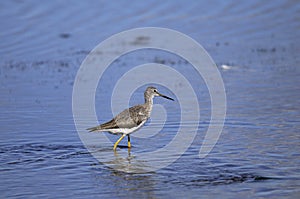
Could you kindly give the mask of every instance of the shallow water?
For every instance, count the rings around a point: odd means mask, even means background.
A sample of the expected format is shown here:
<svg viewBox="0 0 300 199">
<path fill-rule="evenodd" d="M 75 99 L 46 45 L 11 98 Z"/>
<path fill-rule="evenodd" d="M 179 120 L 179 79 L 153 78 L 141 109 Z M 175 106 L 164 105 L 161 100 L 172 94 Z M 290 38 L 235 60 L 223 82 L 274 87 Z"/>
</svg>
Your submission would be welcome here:
<svg viewBox="0 0 300 199">
<path fill-rule="evenodd" d="M 300 4 L 295 1 L 274 1 L 267 3 L 256 1 L 235 3 L 235 1 L 202 3 L 192 1 L 179 3 L 169 2 L 154 2 L 147 5 L 139 1 L 129 4 L 125 2 L 114 3 L 51 1 L 38 4 L 34 1 L 9 1 L 0 3 L 1 40 L 0 45 L 1 64 L 0 73 L 0 124 L 1 128 L 0 153 L 0 168 L 1 172 L 0 193 L 1 198 L 18 197 L 73 197 L 130 198 L 134 197 L 161 198 L 178 197 L 193 198 L 206 197 L 239 198 L 267 197 L 278 198 L 298 198 L 300 194 L 300 154 L 299 141 L 300 119 L 299 106 L 300 102 L 299 35 L 299 18 Z M 84 58 L 97 44 L 113 34 L 132 27 L 157 26 L 175 29 L 190 36 L 203 45 L 218 65 L 225 84 L 227 99 L 227 114 L 224 128 L 218 143 L 207 157 L 200 159 L 198 153 L 210 120 L 210 98 L 203 80 L 194 79 L 192 72 L 186 71 L 185 75 L 200 85 L 198 95 L 201 111 L 201 120 L 178 124 L 179 113 L 176 104 L 162 99 L 156 99 L 155 103 L 163 105 L 168 112 L 168 120 L 161 131 L 146 139 L 147 135 L 140 134 L 132 137 L 133 148 L 129 151 L 125 148 L 119 149 L 117 154 L 112 153 L 112 142 L 99 143 L 94 146 L 95 151 L 110 155 L 111 160 L 106 164 L 99 163 L 82 143 L 75 128 L 72 112 L 72 92 L 75 76 Z M 110 102 L 111 90 L 121 74 L 132 66 L 150 62 L 163 63 L 176 68 L 189 67 L 188 63 L 176 56 L 161 52 L 149 50 L 130 54 L 113 63 L 97 88 L 96 105 L 99 122 L 108 121 L 112 116 Z M 152 151 L 169 143 L 177 131 L 179 124 L 190 126 L 199 124 L 197 135 L 189 148 L 177 161 L 165 168 L 149 173 L 137 173 L 143 168 L 142 153 Z M 163 125 L 158 113 L 153 113 L 153 119 L 144 127 L 157 132 Z M 143 86 L 130 99 L 131 105 L 143 102 Z M 105 134 L 113 142 L 117 140 L 116 136 Z M 173 97 L 171 91 L 161 88 L 163 92 Z M 162 159 L 152 160 L 160 163 Z M 230 65 L 228 69 L 221 65 Z M 124 103 L 120 100 L 118 106 Z"/>
</svg>

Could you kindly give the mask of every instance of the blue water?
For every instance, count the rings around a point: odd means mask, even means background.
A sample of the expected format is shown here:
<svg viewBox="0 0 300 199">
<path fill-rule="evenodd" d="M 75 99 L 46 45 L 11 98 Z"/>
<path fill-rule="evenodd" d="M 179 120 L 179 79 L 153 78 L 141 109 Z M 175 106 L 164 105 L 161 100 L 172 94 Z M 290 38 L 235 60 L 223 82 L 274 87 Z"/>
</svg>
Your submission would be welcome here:
<svg viewBox="0 0 300 199">
<path fill-rule="evenodd" d="M 1 198 L 38 198 L 42 197 L 103 198 L 221 198 L 299 198 L 300 192 L 300 133 L 300 88 L 299 50 L 300 4 L 296 1 L 225 1 L 199 1 L 165 2 L 155 1 L 148 3 L 137 1 L 129 3 L 125 1 L 107 3 L 95 1 L 49 1 L 41 3 L 34 1 L 2 1 L 0 5 L 0 95 L 0 194 Z M 168 143 L 178 128 L 176 120 L 179 116 L 170 103 L 160 99 L 154 102 L 164 105 L 169 112 L 170 120 L 159 134 L 148 139 L 132 138 L 133 147 L 129 153 L 116 155 L 116 161 L 111 163 L 111 167 L 101 163 L 90 154 L 81 141 L 75 128 L 72 111 L 72 90 L 76 74 L 83 60 L 94 47 L 111 35 L 127 29 L 146 26 L 155 26 L 169 28 L 185 33 L 203 45 L 217 64 L 225 85 L 227 100 L 227 113 L 224 128 L 216 146 L 206 158 L 200 159 L 198 155 L 210 117 L 210 98 L 203 80 L 199 80 L 199 95 L 201 110 L 201 121 L 191 121 L 185 125 L 200 124 L 196 137 L 190 147 L 177 161 L 165 168 L 149 173 L 130 173 L 116 169 L 120 165 L 130 169 L 130 159 L 133 163 L 139 159 L 139 151 L 152 150 Z M 123 71 L 132 66 L 150 62 L 164 63 L 177 67 L 184 67 L 190 65 L 180 58 L 166 53 L 146 51 L 121 57 L 106 74 L 101 85 L 97 90 L 96 101 L 97 115 L 100 123 L 109 120 L 112 116 L 110 108 L 110 90 L 115 82 L 119 64 Z M 143 86 L 131 98 L 130 105 L 143 102 Z M 112 152 L 112 143 L 99 143 L 94 149 Z M 153 122 L 146 127 L 156 129 L 160 122 L 152 118 Z M 118 137 L 106 134 L 113 143 Z M 184 74 L 193 79 L 193 74 L 188 72 Z M 171 91 L 161 89 L 171 95 Z M 228 65 L 229 69 L 221 66 Z"/>
</svg>

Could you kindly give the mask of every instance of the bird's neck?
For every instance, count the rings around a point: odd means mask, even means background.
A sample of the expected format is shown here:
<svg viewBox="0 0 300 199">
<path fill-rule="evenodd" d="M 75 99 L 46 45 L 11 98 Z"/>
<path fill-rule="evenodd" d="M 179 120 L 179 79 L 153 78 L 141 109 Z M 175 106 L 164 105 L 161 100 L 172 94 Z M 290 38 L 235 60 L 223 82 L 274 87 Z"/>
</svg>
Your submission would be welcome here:
<svg viewBox="0 0 300 199">
<path fill-rule="evenodd" d="M 153 104 L 153 97 L 146 97 L 145 100 L 145 107 L 149 110 L 147 111 L 151 112 Z"/>
<path fill-rule="evenodd" d="M 149 105 L 147 106 L 151 105 L 152 107 L 153 103 L 153 98 L 151 97 L 146 97 L 145 100 L 145 104 Z"/>
</svg>

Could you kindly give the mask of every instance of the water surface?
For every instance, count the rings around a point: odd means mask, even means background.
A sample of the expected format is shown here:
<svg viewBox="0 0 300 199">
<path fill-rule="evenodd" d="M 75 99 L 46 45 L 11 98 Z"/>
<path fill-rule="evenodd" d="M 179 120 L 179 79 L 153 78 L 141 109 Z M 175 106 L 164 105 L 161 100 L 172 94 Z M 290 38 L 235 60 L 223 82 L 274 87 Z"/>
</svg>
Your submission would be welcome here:
<svg viewBox="0 0 300 199">
<path fill-rule="evenodd" d="M 2 198 L 46 197 L 51 198 L 63 197 L 140 198 L 196 198 L 203 197 L 242 198 L 264 197 L 281 198 L 298 198 L 300 193 L 300 159 L 299 137 L 300 123 L 299 104 L 300 100 L 299 37 L 299 18 L 300 4 L 295 1 L 272 1 L 268 2 L 246 1 L 179 2 L 163 2 L 154 1 L 148 5 L 138 1 L 128 4 L 127 2 L 107 3 L 95 1 L 51 1 L 40 4 L 35 1 L 9 1 L 1 3 L 0 10 L 1 29 L 0 34 L 0 78 L 0 122 L 1 130 L 0 151 L 1 157 L 0 162 L 1 178 L 0 194 Z M 128 152 L 126 148 L 120 149 L 110 167 L 98 162 L 88 151 L 82 143 L 75 128 L 72 113 L 72 93 L 74 78 L 84 58 L 97 44 L 113 34 L 127 29 L 145 26 L 157 26 L 175 29 L 189 35 L 205 47 L 217 64 L 224 81 L 227 97 L 227 115 L 224 129 L 217 144 L 211 153 L 204 159 L 198 159 L 199 150 L 209 123 L 210 113 L 210 97 L 202 79 L 193 79 L 193 73 L 186 72 L 187 77 L 199 83 L 199 100 L 201 111 L 201 120 L 181 125 L 200 125 L 195 140 L 186 152 L 176 162 L 165 168 L 151 173 L 127 173 L 126 171 L 142 167 L 139 161 L 141 152 L 154 150 L 167 144 L 177 131 L 179 113 L 175 105 L 158 98 L 155 103 L 162 104 L 168 111 L 168 121 L 159 133 L 147 139 L 136 136 L 132 138 L 133 148 Z M 132 66 L 150 62 L 163 63 L 179 69 L 190 65 L 177 56 L 157 51 L 144 51 L 127 55 L 114 62 L 97 88 L 96 105 L 99 122 L 108 121 L 112 116 L 110 104 L 111 89 L 121 72 Z M 143 86 L 131 98 L 131 105 L 143 102 Z M 98 143 L 94 149 L 112 153 L 112 143 Z M 154 117 L 147 128 L 158 129 L 163 122 Z M 107 134 L 113 143 L 118 138 Z M 171 95 L 171 90 L 161 89 Z M 229 64 L 229 69 L 221 67 Z"/>
</svg>

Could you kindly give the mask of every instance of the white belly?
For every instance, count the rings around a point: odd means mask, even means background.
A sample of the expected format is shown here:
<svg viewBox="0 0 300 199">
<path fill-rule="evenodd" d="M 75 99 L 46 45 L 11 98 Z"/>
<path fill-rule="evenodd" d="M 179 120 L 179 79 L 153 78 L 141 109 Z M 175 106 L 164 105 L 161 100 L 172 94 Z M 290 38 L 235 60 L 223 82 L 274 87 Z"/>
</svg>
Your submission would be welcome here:
<svg viewBox="0 0 300 199">
<path fill-rule="evenodd" d="M 138 125 L 138 126 L 130 128 L 123 128 L 115 129 L 111 129 L 105 130 L 113 134 L 125 134 L 127 135 L 132 133 L 136 131 L 142 127 L 146 121 L 143 122 Z"/>
</svg>

